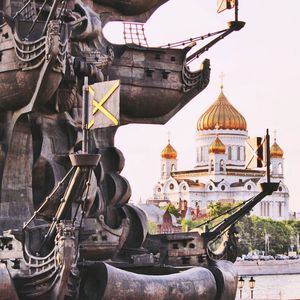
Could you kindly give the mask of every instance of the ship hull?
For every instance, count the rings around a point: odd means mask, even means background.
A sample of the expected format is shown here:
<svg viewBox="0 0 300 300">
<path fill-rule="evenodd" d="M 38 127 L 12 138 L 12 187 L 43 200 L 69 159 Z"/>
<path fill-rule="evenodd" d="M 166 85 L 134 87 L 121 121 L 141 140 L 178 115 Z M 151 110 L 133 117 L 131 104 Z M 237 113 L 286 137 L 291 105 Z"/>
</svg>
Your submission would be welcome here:
<svg viewBox="0 0 300 300">
<path fill-rule="evenodd" d="M 120 79 L 121 83 L 121 105 L 120 109 L 123 123 L 141 123 L 164 124 L 177 112 L 208 85 L 209 81 L 210 71 L 209 61 L 205 60 L 202 65 L 202 68 L 194 72 L 190 71 L 185 60 L 186 54 L 191 48 L 179 49 L 149 48 L 133 45 L 124 45 L 122 46 L 114 46 L 115 52 L 115 58 L 110 68 L 104 71 L 104 75 L 111 80 Z"/>
</svg>

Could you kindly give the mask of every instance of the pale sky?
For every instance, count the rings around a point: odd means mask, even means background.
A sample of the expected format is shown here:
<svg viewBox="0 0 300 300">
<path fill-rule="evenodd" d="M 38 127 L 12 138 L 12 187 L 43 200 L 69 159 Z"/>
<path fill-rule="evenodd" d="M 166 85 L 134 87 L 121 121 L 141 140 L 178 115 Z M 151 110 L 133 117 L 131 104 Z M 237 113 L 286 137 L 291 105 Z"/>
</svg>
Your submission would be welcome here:
<svg viewBox="0 0 300 300">
<path fill-rule="evenodd" d="M 216 98 L 220 91 L 220 74 L 224 72 L 224 93 L 230 101 L 246 119 L 249 136 L 262 136 L 268 127 L 270 131 L 277 130 L 277 142 L 284 151 L 285 182 L 290 190 L 290 210 L 300 210 L 300 191 L 298 178 L 300 174 L 300 84 L 299 80 L 300 60 L 300 38 L 299 34 L 300 24 L 300 0 L 240 0 L 240 19 L 247 23 L 241 31 L 233 33 L 209 50 L 197 61 L 198 65 L 207 57 L 211 62 L 211 78 L 208 87 L 192 100 L 165 125 L 127 125 L 119 128 L 116 137 L 116 145 L 124 154 L 126 161 L 122 175 L 128 179 L 131 185 L 134 200 L 145 200 L 152 195 L 152 190 L 160 175 L 160 152 L 166 146 L 169 130 L 171 134 L 171 143 L 178 153 L 178 170 L 192 169 L 196 161 L 196 150 L 195 137 L 197 120 Z M 229 10 L 220 14 L 216 12 L 216 0 L 171 0 L 155 12 L 145 26 L 149 46 L 156 46 L 202 35 L 226 28 L 226 22 L 234 19 L 234 10 Z M 111 41 L 120 42 L 122 28 L 106 29 Z M 205 43 L 201 42 L 199 48 Z"/>
</svg>

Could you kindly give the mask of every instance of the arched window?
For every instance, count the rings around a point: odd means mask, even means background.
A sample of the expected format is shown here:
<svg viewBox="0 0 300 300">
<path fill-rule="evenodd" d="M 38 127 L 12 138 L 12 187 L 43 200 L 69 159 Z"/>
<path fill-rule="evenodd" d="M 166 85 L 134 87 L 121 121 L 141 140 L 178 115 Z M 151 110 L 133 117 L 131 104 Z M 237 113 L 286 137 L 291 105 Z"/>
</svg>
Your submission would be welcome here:
<svg viewBox="0 0 300 300">
<path fill-rule="evenodd" d="M 206 162 L 208 162 L 208 146 L 204 146 L 206 147 L 203 147 L 203 155 L 204 153 L 203 158 L 205 159 L 202 159 Z"/>
<path fill-rule="evenodd" d="M 224 171 L 224 160 L 220 160 L 220 171 Z"/>
<path fill-rule="evenodd" d="M 240 147 L 241 156 L 241 160 L 244 161 L 245 159 L 245 147 L 243 146 Z"/>
<path fill-rule="evenodd" d="M 171 172 L 176 171 L 176 168 L 174 164 L 172 164 L 171 167 Z"/>
<path fill-rule="evenodd" d="M 262 209 L 262 214 L 260 215 L 264 216 L 262 217 L 269 216 L 269 214 L 270 204 L 267 202 L 263 202 L 261 203 Z"/>
<path fill-rule="evenodd" d="M 210 170 L 213 171 L 214 171 L 214 160 L 211 160 L 210 163 Z"/>
<path fill-rule="evenodd" d="M 237 160 L 240 161 L 241 159 L 241 147 L 238 146 L 237 149 Z"/>
<path fill-rule="evenodd" d="M 282 217 L 282 202 L 279 202 L 279 217 Z"/>
<path fill-rule="evenodd" d="M 196 217 L 198 217 L 200 212 L 200 206 L 197 201 L 195 204 L 195 213 Z"/>
<path fill-rule="evenodd" d="M 279 163 L 278 166 L 278 174 L 283 174 L 283 168 L 282 163 Z"/>
<path fill-rule="evenodd" d="M 232 147 L 230 146 L 228 146 L 228 160 L 232 160 Z"/>
<path fill-rule="evenodd" d="M 238 146 L 232 146 L 232 160 L 236 160 L 235 161 L 237 160 L 238 152 Z"/>
<path fill-rule="evenodd" d="M 187 204 L 188 206 L 187 200 L 184 200 L 183 203 L 183 209 L 186 210 L 187 210 Z"/>
<path fill-rule="evenodd" d="M 162 176 L 164 176 L 166 175 L 166 164 L 162 164 L 162 170 L 161 168 Z"/>
</svg>

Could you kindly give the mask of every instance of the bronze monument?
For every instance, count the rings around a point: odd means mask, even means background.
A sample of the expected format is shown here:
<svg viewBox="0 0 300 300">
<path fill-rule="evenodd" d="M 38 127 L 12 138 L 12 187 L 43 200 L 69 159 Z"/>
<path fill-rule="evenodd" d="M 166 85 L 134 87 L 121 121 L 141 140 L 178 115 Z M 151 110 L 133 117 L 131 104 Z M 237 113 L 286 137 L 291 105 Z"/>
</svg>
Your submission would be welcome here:
<svg viewBox="0 0 300 300">
<path fill-rule="evenodd" d="M 239 211 L 210 231 L 200 234 L 196 232 L 156 235 L 148 235 L 145 214 L 135 206 L 127 204 L 131 195 L 130 184 L 120 174 L 124 165 L 124 156 L 114 145 L 114 137 L 118 127 L 129 123 L 164 124 L 209 84 L 210 65 L 208 60 L 204 60 L 200 69 L 192 72 L 187 63 L 196 58 L 227 35 L 242 28 L 245 23 L 238 21 L 236 0 L 235 19 L 228 28 L 216 33 L 213 40 L 192 54 L 187 55 L 195 43 L 188 41 L 183 48 L 163 47 L 152 48 L 143 44 L 143 37 L 137 42 L 115 45 L 108 42 L 101 31 L 107 22 L 116 21 L 145 23 L 152 13 L 169 0 L 23 0 L 3 0 L 0 6 L 0 219 L 0 300 L 62 299 L 218 299 L 229 300 L 235 298 L 237 279 L 232 264 L 236 256 L 236 244 L 234 223 L 266 195 L 272 193 L 277 187 L 269 182 L 265 185 L 261 194 L 247 202 Z M 209 244 L 226 232 L 226 238 L 217 251 L 213 251 Z M 114 94 L 113 100 L 107 101 Z"/>
</svg>

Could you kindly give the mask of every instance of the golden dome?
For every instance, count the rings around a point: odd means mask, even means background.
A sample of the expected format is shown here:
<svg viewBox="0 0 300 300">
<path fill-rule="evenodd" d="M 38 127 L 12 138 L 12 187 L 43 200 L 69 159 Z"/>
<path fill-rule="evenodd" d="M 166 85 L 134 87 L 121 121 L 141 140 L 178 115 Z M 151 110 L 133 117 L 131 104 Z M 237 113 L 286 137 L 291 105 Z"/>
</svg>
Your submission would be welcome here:
<svg viewBox="0 0 300 300">
<path fill-rule="evenodd" d="M 161 154 L 161 158 L 168 159 L 176 159 L 177 157 L 177 153 L 175 149 L 171 146 L 170 141 L 168 141 L 168 145 L 162 150 Z"/>
<path fill-rule="evenodd" d="M 247 130 L 247 124 L 245 119 L 232 105 L 225 96 L 223 92 L 223 87 L 221 87 L 221 93 L 212 105 L 208 109 L 199 119 L 197 123 L 197 131 L 202 130 L 215 129 L 217 124 L 221 130 L 222 129 Z"/>
<path fill-rule="evenodd" d="M 282 149 L 280 147 L 276 142 L 276 140 L 275 138 L 273 145 L 271 147 L 270 152 L 270 156 L 273 158 L 282 158 L 284 153 Z"/>
<path fill-rule="evenodd" d="M 209 149 L 209 153 L 220 154 L 225 154 L 226 148 L 225 146 L 219 138 L 218 135 L 216 138 L 210 146 Z"/>
</svg>

